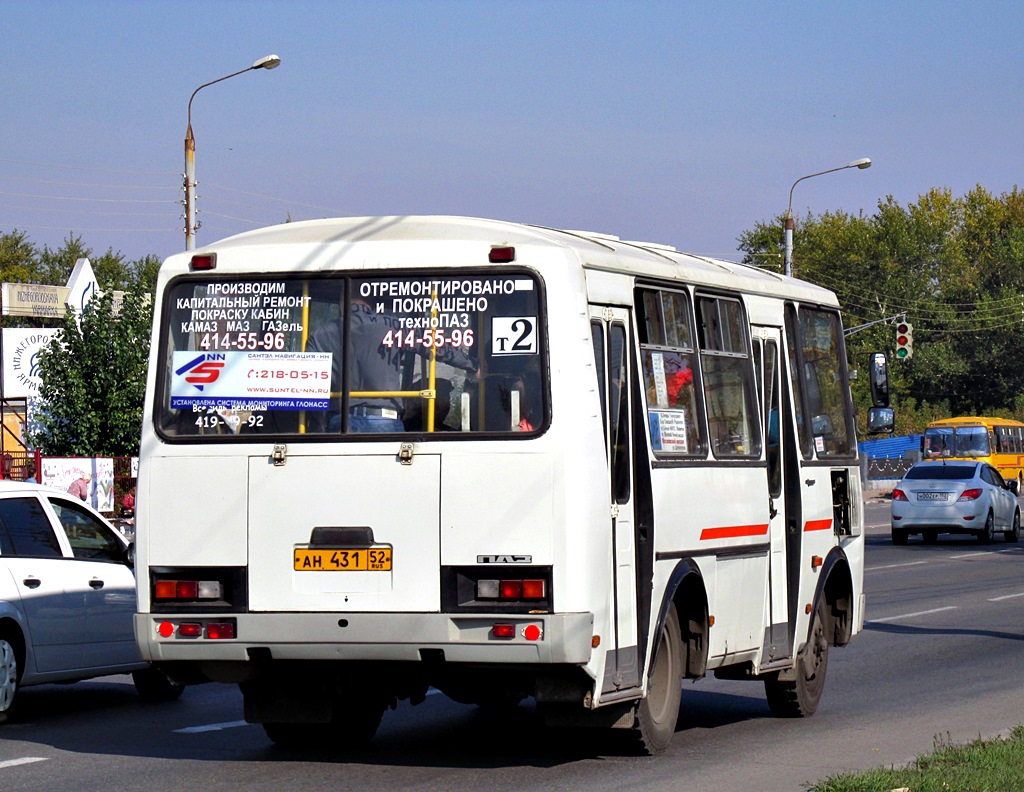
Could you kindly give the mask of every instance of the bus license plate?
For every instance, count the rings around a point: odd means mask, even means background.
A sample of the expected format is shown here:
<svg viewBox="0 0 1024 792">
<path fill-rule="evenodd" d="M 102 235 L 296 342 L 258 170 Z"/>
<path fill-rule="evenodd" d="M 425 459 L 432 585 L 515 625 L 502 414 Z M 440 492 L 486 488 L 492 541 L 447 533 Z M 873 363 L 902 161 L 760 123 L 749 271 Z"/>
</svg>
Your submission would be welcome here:
<svg viewBox="0 0 1024 792">
<path fill-rule="evenodd" d="M 293 565 L 294 571 L 392 571 L 392 548 L 388 547 L 347 549 L 341 548 L 317 549 L 296 548 L 294 552 Z"/>
<path fill-rule="evenodd" d="M 922 492 L 918 494 L 918 501 L 924 500 L 943 501 L 948 500 L 949 493 L 943 492 Z"/>
</svg>

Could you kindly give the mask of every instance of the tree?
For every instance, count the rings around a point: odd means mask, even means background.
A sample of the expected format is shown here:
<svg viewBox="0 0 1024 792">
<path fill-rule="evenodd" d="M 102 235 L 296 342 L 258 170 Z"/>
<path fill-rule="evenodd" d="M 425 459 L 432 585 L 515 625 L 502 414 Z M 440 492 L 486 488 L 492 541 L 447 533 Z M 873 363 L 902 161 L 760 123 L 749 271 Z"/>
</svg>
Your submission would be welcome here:
<svg viewBox="0 0 1024 792">
<path fill-rule="evenodd" d="M 125 295 L 118 316 L 113 315 L 113 295 L 110 289 L 91 301 L 78 322 L 71 311 L 65 318 L 62 331 L 39 355 L 42 384 L 35 418 L 36 428 L 29 433 L 29 442 L 51 455 L 106 456 L 129 456 L 138 454 L 152 320 L 152 306 L 142 285 L 137 281 Z"/>
<path fill-rule="evenodd" d="M 26 233 L 15 230 L 8 233 L 0 234 L 0 282 L 30 282 L 36 274 L 36 268 L 37 252 L 34 246 L 29 240 Z"/>
<path fill-rule="evenodd" d="M 893 399 L 902 431 L 919 431 L 929 419 L 971 413 L 1022 415 L 1024 387 L 1024 335 L 1020 332 L 1024 314 L 1024 195 L 1017 189 L 997 197 L 979 186 L 963 197 L 954 197 L 949 189 L 933 189 L 903 207 L 890 196 L 879 202 L 876 213 L 870 217 L 834 213 L 798 218 L 794 259 L 794 275 L 834 290 L 839 297 L 847 328 L 865 326 L 846 340 L 852 368 L 864 368 L 869 352 L 894 350 L 894 322 L 880 321 L 904 314 L 914 327 L 914 357 L 890 366 Z M 770 262 L 782 249 L 782 218 L 756 226 L 738 239 L 748 264 Z M 862 410 L 868 406 L 867 384 L 863 378 L 852 383 L 855 402 Z"/>
</svg>

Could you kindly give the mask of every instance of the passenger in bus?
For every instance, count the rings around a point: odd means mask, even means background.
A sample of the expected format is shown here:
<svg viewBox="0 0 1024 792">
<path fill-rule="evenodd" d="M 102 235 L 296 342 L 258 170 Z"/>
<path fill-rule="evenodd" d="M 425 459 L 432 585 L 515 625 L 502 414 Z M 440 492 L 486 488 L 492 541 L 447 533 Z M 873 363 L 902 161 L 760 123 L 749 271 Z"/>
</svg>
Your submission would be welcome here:
<svg viewBox="0 0 1024 792">
<path fill-rule="evenodd" d="M 693 371 L 685 357 L 681 354 L 673 352 L 645 352 L 645 379 L 647 383 L 648 403 L 653 407 L 691 407 L 693 396 L 692 386 L 693 382 Z M 654 355 L 660 356 L 662 362 L 661 366 L 664 373 L 664 400 L 659 400 L 658 387 L 661 383 L 657 379 L 658 373 L 654 366 Z"/>
<path fill-rule="evenodd" d="M 349 329 L 347 344 L 342 344 L 345 336 L 342 326 L 344 315 L 324 325 L 313 334 L 305 350 L 312 352 L 329 352 L 333 354 L 331 384 L 332 395 L 339 395 L 342 387 L 342 364 L 348 363 L 348 393 L 370 393 L 379 395 L 349 397 L 349 432 L 405 432 L 403 399 L 393 394 L 412 387 L 403 385 L 417 355 L 424 357 L 429 356 L 429 349 L 418 342 L 411 349 L 399 342 L 385 340 L 404 330 L 396 318 L 388 314 L 375 312 L 366 300 L 357 296 L 351 302 L 348 313 Z M 448 346 L 437 349 L 437 360 L 470 371 L 476 370 L 476 364 L 463 350 Z M 341 415 L 335 411 L 326 422 L 327 431 L 336 432 L 341 430 Z M 324 430 L 322 416 L 315 416 L 310 428 Z"/>
<path fill-rule="evenodd" d="M 453 431 L 453 427 L 449 426 L 445 423 L 451 408 L 451 395 L 453 388 L 451 380 L 440 378 L 435 380 L 435 390 L 433 431 Z M 426 415 L 425 411 L 429 401 L 420 397 L 407 399 L 403 421 L 406 431 L 426 431 L 427 427 Z M 413 384 L 412 390 L 422 390 L 426 388 L 428 383 L 418 382 Z"/>
<path fill-rule="evenodd" d="M 989 454 L 988 439 L 984 430 L 979 430 L 975 431 L 958 432 L 958 441 L 960 445 L 962 457 L 981 457 Z"/>
</svg>

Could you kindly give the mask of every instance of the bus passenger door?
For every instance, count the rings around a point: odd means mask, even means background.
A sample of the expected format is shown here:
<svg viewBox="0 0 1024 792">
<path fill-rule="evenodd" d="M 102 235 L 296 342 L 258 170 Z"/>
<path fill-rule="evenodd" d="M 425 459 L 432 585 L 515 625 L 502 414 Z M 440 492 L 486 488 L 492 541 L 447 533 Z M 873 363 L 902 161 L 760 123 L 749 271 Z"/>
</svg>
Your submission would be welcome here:
<svg viewBox="0 0 1024 792">
<path fill-rule="evenodd" d="M 591 306 L 590 312 L 595 361 L 601 400 L 608 466 L 609 505 L 609 538 L 612 560 L 613 636 L 606 663 L 602 691 L 608 692 L 640 685 L 637 612 L 635 526 L 630 408 L 631 376 L 629 334 L 629 310 L 622 308 Z"/>
<path fill-rule="evenodd" d="M 782 388 L 786 380 L 781 377 L 781 327 L 754 327 L 753 345 L 762 413 L 762 425 L 765 441 L 767 468 L 767 506 L 769 518 L 770 553 L 768 603 L 769 623 L 764 639 L 762 663 L 770 663 L 789 656 L 791 652 L 790 622 L 787 592 L 787 498 L 783 484 L 785 476 L 784 459 L 796 451 L 781 429 L 791 421 L 789 399 L 782 399 Z"/>
</svg>

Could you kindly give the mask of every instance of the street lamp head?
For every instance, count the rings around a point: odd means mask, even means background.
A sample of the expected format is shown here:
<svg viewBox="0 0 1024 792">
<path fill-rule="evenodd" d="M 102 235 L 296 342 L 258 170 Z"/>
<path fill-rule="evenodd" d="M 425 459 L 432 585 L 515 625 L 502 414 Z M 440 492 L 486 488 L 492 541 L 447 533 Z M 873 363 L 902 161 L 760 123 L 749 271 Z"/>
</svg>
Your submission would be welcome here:
<svg viewBox="0 0 1024 792">
<path fill-rule="evenodd" d="M 191 108 L 193 100 L 201 89 L 247 72 L 251 70 L 266 69 L 273 69 L 280 65 L 281 61 L 280 57 L 275 54 L 271 54 L 255 61 L 251 66 L 216 79 L 201 85 L 193 91 L 189 99 L 187 110 L 188 123 L 184 146 L 185 156 L 184 192 L 186 250 L 194 250 L 194 233 L 198 226 L 194 216 L 195 212 L 195 141 L 192 130 L 191 119 Z"/>
<path fill-rule="evenodd" d="M 785 218 L 785 252 L 784 273 L 787 277 L 792 274 L 792 241 L 794 226 L 792 211 L 793 192 L 797 184 L 802 181 L 810 178 L 850 168 L 865 169 L 871 167 L 872 161 L 867 157 L 854 160 L 845 165 L 806 175 L 796 180 L 791 187 L 789 194 L 789 203 Z"/>
<path fill-rule="evenodd" d="M 281 61 L 280 57 L 275 54 L 272 54 L 259 59 L 253 63 L 251 69 L 273 69 L 280 65 Z"/>
</svg>

